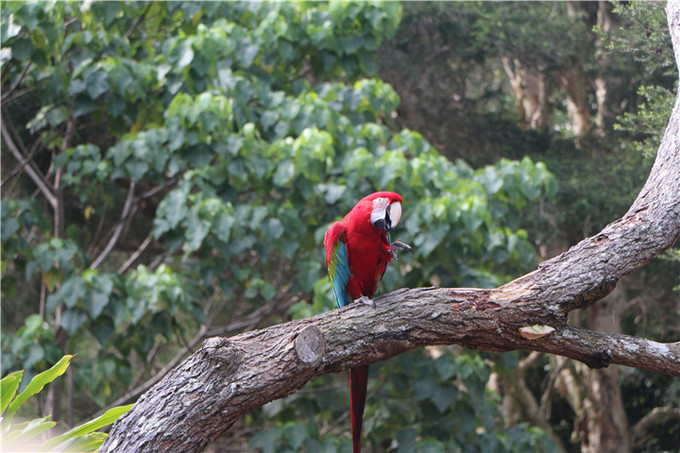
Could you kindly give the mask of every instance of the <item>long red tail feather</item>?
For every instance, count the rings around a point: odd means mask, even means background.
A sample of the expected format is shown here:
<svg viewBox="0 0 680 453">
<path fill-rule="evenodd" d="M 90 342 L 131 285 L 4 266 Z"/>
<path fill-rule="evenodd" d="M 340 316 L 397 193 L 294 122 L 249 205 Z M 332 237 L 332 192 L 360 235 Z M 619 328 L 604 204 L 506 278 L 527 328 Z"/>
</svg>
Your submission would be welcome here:
<svg viewBox="0 0 680 453">
<path fill-rule="evenodd" d="M 367 365 L 355 367 L 350 369 L 350 407 L 353 453 L 360 453 L 361 449 L 361 438 L 363 418 L 367 389 L 369 366 Z"/>
</svg>

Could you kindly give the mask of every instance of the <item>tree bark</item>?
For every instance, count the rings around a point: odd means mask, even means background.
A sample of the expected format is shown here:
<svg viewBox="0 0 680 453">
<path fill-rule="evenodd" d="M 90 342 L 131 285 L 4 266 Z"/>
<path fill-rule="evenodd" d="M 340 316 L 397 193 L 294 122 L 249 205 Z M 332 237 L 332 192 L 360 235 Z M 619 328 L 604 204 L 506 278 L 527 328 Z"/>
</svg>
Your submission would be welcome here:
<svg viewBox="0 0 680 453">
<path fill-rule="evenodd" d="M 468 348 L 491 350 L 533 350 L 570 357 L 596 369 L 619 364 L 680 376 L 680 342 L 665 344 L 620 334 L 608 334 L 567 325 L 567 315 L 570 311 L 587 307 L 611 292 L 620 278 L 631 273 L 671 246 L 680 234 L 680 101 L 678 97 L 649 179 L 628 212 L 593 237 L 587 238 L 566 252 L 539 265 L 538 269 L 496 289 L 432 288 L 403 289 L 378 298 L 376 308 L 355 304 L 312 317 L 243 333 L 230 338 L 212 338 L 205 341 L 203 346 L 141 397 L 134 407 L 115 424 L 100 452 L 128 452 L 201 451 L 251 409 L 301 389 L 309 379 L 360 365 L 378 362 L 418 347 L 441 344 L 458 344 Z M 669 2 L 667 8 L 676 61 L 680 61 L 680 3 Z"/>
</svg>

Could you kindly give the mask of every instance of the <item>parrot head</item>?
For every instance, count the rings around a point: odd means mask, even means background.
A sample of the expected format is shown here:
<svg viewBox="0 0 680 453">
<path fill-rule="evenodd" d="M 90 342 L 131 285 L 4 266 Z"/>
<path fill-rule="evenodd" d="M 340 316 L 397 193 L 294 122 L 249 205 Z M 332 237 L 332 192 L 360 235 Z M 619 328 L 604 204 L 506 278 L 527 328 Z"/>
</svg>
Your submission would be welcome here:
<svg viewBox="0 0 680 453">
<path fill-rule="evenodd" d="M 370 194 L 359 201 L 353 210 L 359 211 L 362 215 L 362 217 L 370 219 L 370 224 L 375 228 L 383 232 L 389 232 L 399 223 L 402 213 L 402 197 L 396 193 L 383 191 Z"/>
</svg>

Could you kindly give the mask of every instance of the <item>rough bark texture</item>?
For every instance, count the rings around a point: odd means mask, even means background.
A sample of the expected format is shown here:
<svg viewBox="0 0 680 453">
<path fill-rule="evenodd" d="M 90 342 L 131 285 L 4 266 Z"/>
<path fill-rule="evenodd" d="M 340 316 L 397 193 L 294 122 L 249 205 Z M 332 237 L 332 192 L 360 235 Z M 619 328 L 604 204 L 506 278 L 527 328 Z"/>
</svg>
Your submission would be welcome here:
<svg viewBox="0 0 680 453">
<path fill-rule="evenodd" d="M 680 342 L 665 344 L 619 334 L 609 334 L 568 326 L 567 315 L 570 311 L 586 307 L 611 292 L 620 278 L 632 272 L 672 245 L 680 234 L 680 102 L 677 101 L 648 181 L 626 215 L 604 228 L 598 235 L 585 239 L 566 252 L 541 264 L 537 270 L 495 289 L 422 288 L 396 291 L 377 299 L 377 308 L 356 304 L 316 316 L 245 333 L 229 338 L 211 338 L 198 350 L 140 398 L 133 408 L 115 424 L 100 452 L 198 452 L 228 429 L 239 418 L 255 407 L 299 390 L 312 378 L 364 364 L 374 363 L 418 347 L 440 344 L 457 344 L 471 348 L 490 350 L 533 350 L 571 357 L 595 369 L 618 364 L 680 376 Z M 669 23 L 677 62 L 680 51 L 680 4 L 668 3 Z M 531 335 L 526 327 L 547 326 L 533 329 L 539 334 Z"/>
</svg>

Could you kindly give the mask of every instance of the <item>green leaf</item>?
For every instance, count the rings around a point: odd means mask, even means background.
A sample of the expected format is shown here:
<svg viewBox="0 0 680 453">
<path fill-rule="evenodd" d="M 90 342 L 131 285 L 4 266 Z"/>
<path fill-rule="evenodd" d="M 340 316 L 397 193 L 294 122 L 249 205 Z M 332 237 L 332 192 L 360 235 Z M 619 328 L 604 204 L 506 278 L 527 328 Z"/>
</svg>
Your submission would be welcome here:
<svg viewBox="0 0 680 453">
<path fill-rule="evenodd" d="M 231 215 L 223 214 L 218 217 L 213 228 L 214 233 L 220 241 L 227 243 L 229 242 L 233 226 L 235 225 L 235 219 Z"/>
<path fill-rule="evenodd" d="M 251 448 L 257 448 L 261 449 L 263 453 L 274 453 L 278 444 L 279 444 L 281 437 L 283 428 L 275 426 L 258 432 L 251 438 L 250 444 Z"/>
<path fill-rule="evenodd" d="M 19 224 L 18 220 L 14 217 L 10 217 L 6 218 L 3 215 L 2 222 L 2 228 L 0 233 L 2 241 L 5 241 L 12 237 L 19 229 Z"/>
<path fill-rule="evenodd" d="M 51 368 L 35 376 L 31 381 L 23 392 L 18 395 L 10 404 L 4 416 L 3 423 L 3 427 L 8 426 L 17 410 L 30 398 L 42 390 L 45 385 L 51 382 L 66 371 L 73 356 L 71 355 L 65 355 Z"/>
<path fill-rule="evenodd" d="M 450 355 L 444 354 L 437 359 L 434 363 L 436 369 L 442 381 L 447 381 L 456 374 L 456 366 L 452 359 Z"/>
<path fill-rule="evenodd" d="M 244 43 L 240 45 L 236 52 L 236 56 L 241 62 L 245 68 L 249 68 L 257 55 L 259 51 L 259 47 L 256 45 L 248 43 Z"/>
<path fill-rule="evenodd" d="M 434 390 L 432 399 L 439 412 L 444 414 L 451 404 L 458 396 L 458 389 L 453 385 L 438 385 Z"/>
<path fill-rule="evenodd" d="M 303 425 L 298 424 L 294 424 L 294 425 L 287 427 L 284 432 L 284 437 L 289 445 L 296 451 L 298 450 L 308 435 L 307 431 Z"/>
<path fill-rule="evenodd" d="M 104 308 L 109 302 L 109 296 L 106 294 L 99 291 L 93 291 L 88 295 L 90 296 L 85 298 L 84 304 L 91 318 L 94 319 L 98 317 L 102 312 Z"/>
<path fill-rule="evenodd" d="M 19 370 L 4 377 L 0 382 L 0 415 L 4 413 L 10 402 L 14 397 L 19 386 L 23 375 L 23 370 Z"/>
<path fill-rule="evenodd" d="M 290 160 L 287 159 L 280 162 L 279 163 L 273 177 L 273 181 L 275 185 L 279 186 L 283 186 L 291 181 L 295 173 L 295 167 L 294 163 Z"/>
<path fill-rule="evenodd" d="M 130 404 L 128 405 L 115 407 L 108 410 L 102 415 L 95 419 L 78 426 L 63 434 L 55 437 L 44 443 L 39 448 L 43 450 L 54 449 L 58 449 L 62 446 L 66 446 L 65 442 L 72 439 L 84 436 L 93 432 L 116 421 L 120 417 L 128 411 L 134 404 Z"/>
<path fill-rule="evenodd" d="M 54 447 L 55 450 L 74 452 L 96 452 L 109 435 L 103 432 L 94 432 L 85 435 L 67 440 Z"/>
<path fill-rule="evenodd" d="M 149 165 L 146 161 L 136 160 L 138 159 L 133 159 L 125 163 L 125 167 L 129 174 L 132 179 L 137 181 L 141 180 L 144 175 L 149 169 Z"/>
<path fill-rule="evenodd" d="M 31 40 L 27 38 L 19 38 L 12 44 L 12 54 L 14 58 L 20 61 L 24 61 L 29 59 L 33 53 L 35 49 L 33 44 Z"/>
<path fill-rule="evenodd" d="M 158 238 L 164 233 L 175 228 L 180 221 L 185 218 L 188 212 L 186 201 L 189 190 L 189 186 L 184 184 L 179 187 L 171 191 L 163 200 L 160 204 L 157 210 L 157 216 L 154 223 L 154 238 Z M 161 222 L 163 220 L 166 222 Z"/>
<path fill-rule="evenodd" d="M 191 46 L 191 42 L 186 40 L 181 42 L 178 46 L 179 51 L 179 56 L 177 62 L 177 68 L 182 69 L 189 65 L 193 61 L 194 57 L 194 52 Z"/>
<path fill-rule="evenodd" d="M 109 84 L 107 80 L 107 74 L 102 71 L 96 71 L 94 72 L 90 72 L 85 78 L 85 83 L 87 87 L 87 91 L 91 99 L 95 100 L 96 99 L 107 91 L 109 90 Z"/>
<path fill-rule="evenodd" d="M 31 421 L 10 426 L 10 432 L 3 436 L 3 444 L 19 440 L 23 444 L 35 437 L 50 429 L 56 425 L 56 422 L 48 420 L 52 417 L 50 415 L 45 417 L 31 420 Z"/>
<path fill-rule="evenodd" d="M 60 325 L 70 334 L 74 334 L 87 320 L 88 318 L 86 313 L 80 309 L 76 307 L 63 311 Z"/>
</svg>

